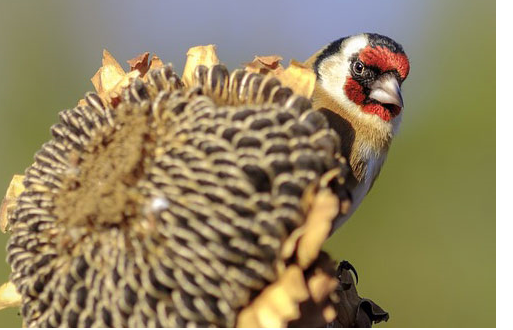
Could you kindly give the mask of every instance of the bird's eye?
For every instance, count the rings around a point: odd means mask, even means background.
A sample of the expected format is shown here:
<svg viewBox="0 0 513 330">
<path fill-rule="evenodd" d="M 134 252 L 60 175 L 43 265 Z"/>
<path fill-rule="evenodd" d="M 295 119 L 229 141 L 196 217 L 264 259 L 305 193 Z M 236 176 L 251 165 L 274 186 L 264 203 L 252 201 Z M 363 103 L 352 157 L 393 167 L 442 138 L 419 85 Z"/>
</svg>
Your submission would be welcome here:
<svg viewBox="0 0 513 330">
<path fill-rule="evenodd" d="M 362 62 L 358 61 L 356 61 L 353 66 L 353 70 L 356 74 L 360 75 L 362 74 L 364 70 L 364 66 Z"/>
</svg>

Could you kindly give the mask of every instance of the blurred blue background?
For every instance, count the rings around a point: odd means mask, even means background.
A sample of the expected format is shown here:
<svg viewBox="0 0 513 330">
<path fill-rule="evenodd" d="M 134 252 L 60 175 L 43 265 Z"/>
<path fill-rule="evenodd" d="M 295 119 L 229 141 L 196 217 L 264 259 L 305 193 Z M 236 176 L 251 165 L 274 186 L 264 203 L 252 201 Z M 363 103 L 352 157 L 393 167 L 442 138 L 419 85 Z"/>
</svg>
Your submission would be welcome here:
<svg viewBox="0 0 513 330">
<path fill-rule="evenodd" d="M 100 66 L 102 50 L 107 48 L 121 63 L 145 51 L 156 53 L 166 62 L 171 61 L 181 73 L 187 49 L 200 44 L 216 44 L 221 61 L 232 69 L 252 60 L 254 55 L 281 54 L 286 64 L 292 58 L 304 60 L 327 43 L 342 36 L 363 32 L 376 32 L 390 36 L 403 45 L 411 60 L 411 74 L 402 87 L 406 106 L 401 130 L 392 147 L 386 164 L 373 190 L 352 219 L 330 238 L 325 247 L 334 258 L 350 260 L 360 273 L 360 295 L 373 299 L 391 314 L 390 321 L 378 326 L 393 327 L 495 327 L 495 2 L 485 0 L 425 1 L 273 1 L 269 0 L 251 1 L 10 1 L 0 0 L 0 192 L 5 190 L 13 174 L 21 173 L 32 163 L 33 155 L 49 137 L 49 128 L 57 119 L 57 111 L 74 106 L 84 93 L 93 88 L 89 79 Z M 0 311 L 0 326 L 21 326 L 21 319 L 16 309 Z M 0 249 L 0 282 L 8 281 L 9 267 L 5 262 L 5 249 Z M 4 247 L 8 235 L 0 235 L 0 245 Z"/>
</svg>

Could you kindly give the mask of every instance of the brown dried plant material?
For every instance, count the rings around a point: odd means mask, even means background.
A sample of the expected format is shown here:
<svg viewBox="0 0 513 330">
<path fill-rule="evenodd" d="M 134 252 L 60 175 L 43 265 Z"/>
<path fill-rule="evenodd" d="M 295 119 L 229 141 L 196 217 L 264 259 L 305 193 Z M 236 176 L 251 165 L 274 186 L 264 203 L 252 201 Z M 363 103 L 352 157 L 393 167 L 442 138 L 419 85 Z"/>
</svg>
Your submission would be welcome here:
<svg viewBox="0 0 513 330">
<path fill-rule="evenodd" d="M 244 64 L 246 71 L 264 74 L 271 72 L 276 75 L 284 70 L 280 62 L 283 58 L 278 55 L 270 55 L 268 56 L 256 56 L 252 62 Z"/>
<path fill-rule="evenodd" d="M 94 86 L 98 93 L 104 93 L 113 90 L 116 85 L 127 75 L 121 66 L 111 54 L 107 50 L 103 50 L 102 65 L 91 79 Z"/>
<path fill-rule="evenodd" d="M 291 88 L 294 92 L 308 98 L 312 96 L 315 85 L 316 80 L 316 76 L 314 72 L 310 68 L 305 66 L 301 63 L 294 60 L 291 60 L 288 68 L 284 72 L 277 75 L 284 85 Z"/>
<path fill-rule="evenodd" d="M 131 80 L 137 77 L 142 77 L 143 81 L 147 80 L 146 74 L 150 69 L 154 69 L 163 66 L 164 64 L 160 58 L 154 54 L 148 63 L 149 52 L 143 53 L 127 61 L 130 67 L 130 71 L 126 73 L 121 66 L 111 54 L 106 50 L 103 51 L 102 65 L 91 79 L 94 87 L 100 97 L 105 101 L 115 106 L 120 100 L 120 94 L 123 89 L 129 85 Z M 86 105 L 85 99 L 81 99 L 78 103 L 78 105 Z"/>
<path fill-rule="evenodd" d="M 130 71 L 139 71 L 141 76 L 143 77 L 143 81 L 146 81 L 147 79 L 146 73 L 151 69 L 155 69 L 160 67 L 164 65 L 162 61 L 157 55 L 153 55 L 150 61 L 148 61 L 149 56 L 149 52 L 145 52 L 127 61 L 130 66 Z"/>
<path fill-rule="evenodd" d="M 334 291 L 338 284 L 337 279 L 320 268 L 317 268 L 314 273 L 314 274 L 308 281 L 308 288 L 312 299 L 314 303 L 320 303 L 328 297 L 330 293 Z"/>
<path fill-rule="evenodd" d="M 237 327 L 245 328 L 252 327 L 285 327 L 289 321 L 299 318 L 300 314 L 299 306 L 300 302 L 307 300 L 309 296 L 308 288 L 305 282 L 302 270 L 297 265 L 290 265 L 276 282 L 270 285 L 246 308 L 239 314 L 237 322 Z"/>
<path fill-rule="evenodd" d="M 137 70 L 140 72 L 141 76 L 145 75 L 149 68 L 148 57 L 149 59 L 149 52 L 145 52 L 129 60 L 127 60 L 127 62 L 130 66 L 130 71 L 134 71 Z"/>
<path fill-rule="evenodd" d="M 308 214 L 306 221 L 302 226 L 294 230 L 284 243 L 281 253 L 282 259 L 288 259 L 296 252 L 297 262 L 302 269 L 306 269 L 316 259 L 320 252 L 322 245 L 327 238 L 332 227 L 332 223 L 339 210 L 339 200 L 329 189 L 325 188 L 317 192 L 315 186 L 309 186 L 303 197 L 303 202 L 305 210 Z"/>
<path fill-rule="evenodd" d="M 332 227 L 332 223 L 339 210 L 339 200 L 329 189 L 323 189 L 316 194 L 315 199 L 304 226 L 305 234 L 299 239 L 297 253 L 298 262 L 301 268 L 306 269 L 317 257 L 323 244 L 327 238 Z"/>
<path fill-rule="evenodd" d="M 312 96 L 316 80 L 316 75 L 310 67 L 295 60 L 291 60 L 288 67 L 284 69 L 280 62 L 283 58 L 275 54 L 270 56 L 255 56 L 255 59 L 251 62 L 244 65 L 247 71 L 265 74 L 269 73 L 274 75 L 281 81 L 284 86 L 291 88 L 294 92 L 307 98 Z"/>
<path fill-rule="evenodd" d="M 333 294 L 338 285 L 338 281 L 335 272 L 334 263 L 325 252 L 321 252 L 313 265 L 305 274 L 306 281 L 310 296 L 307 300 L 303 301 L 299 306 L 301 314 L 299 318 L 288 323 L 288 327 L 323 327 L 336 319 L 337 313 L 336 311 L 337 297 Z"/>
<path fill-rule="evenodd" d="M 127 87 L 130 83 L 131 80 L 141 75 L 140 71 L 137 69 L 126 74 L 121 66 L 107 50 L 103 50 L 102 66 L 91 79 L 92 82 L 99 96 L 105 101 L 115 106 L 120 102 L 120 94 L 123 88 Z M 80 100 L 78 105 L 85 104 L 85 100 Z M 143 54 L 133 59 L 136 59 L 145 54 Z M 137 63 L 137 60 L 133 61 Z"/>
<path fill-rule="evenodd" d="M 334 275 L 334 269 L 331 261 L 327 255 L 322 253 L 307 275 L 297 264 L 289 265 L 278 280 L 264 289 L 262 293 L 247 307 L 240 311 L 237 322 L 237 327 L 285 327 L 290 325 L 318 327 L 323 326 L 333 321 L 336 316 L 336 311 L 330 298 L 339 283 Z"/>
<path fill-rule="evenodd" d="M 8 224 L 8 217 L 9 213 L 15 208 L 16 204 L 17 197 L 23 192 L 24 188 L 23 182 L 24 176 L 22 175 L 14 175 L 10 183 L 5 196 L 1 204 L 0 213 L 0 228 L 4 234 L 7 230 Z"/>
<path fill-rule="evenodd" d="M 183 73 L 182 80 L 187 87 L 190 87 L 194 85 L 194 76 L 195 68 L 200 65 L 203 65 L 208 68 L 212 67 L 214 65 L 219 63 L 219 58 L 217 57 L 215 45 L 210 44 L 205 46 L 198 46 L 190 48 L 187 53 L 187 60 L 184 69 Z"/>
<path fill-rule="evenodd" d="M 111 54 L 106 50 L 103 51 L 102 65 L 91 79 L 92 82 L 99 96 L 105 101 L 115 106 L 120 100 L 120 94 L 122 90 L 130 84 L 131 80 L 137 77 L 143 77 L 143 81 L 147 70 L 162 67 L 163 63 L 155 54 L 148 63 L 149 52 L 143 53 L 127 61 L 130 66 L 130 70 L 127 74 L 121 66 Z M 86 104 L 84 98 L 77 104 L 82 105 Z"/>
<path fill-rule="evenodd" d="M 158 68 L 164 65 L 163 61 L 156 55 L 154 54 L 150 60 L 149 69 L 153 69 Z"/>
<path fill-rule="evenodd" d="M 15 287 L 11 282 L 7 282 L 0 286 L 0 310 L 11 307 L 19 307 L 21 304 L 21 296 L 17 291 Z"/>
</svg>

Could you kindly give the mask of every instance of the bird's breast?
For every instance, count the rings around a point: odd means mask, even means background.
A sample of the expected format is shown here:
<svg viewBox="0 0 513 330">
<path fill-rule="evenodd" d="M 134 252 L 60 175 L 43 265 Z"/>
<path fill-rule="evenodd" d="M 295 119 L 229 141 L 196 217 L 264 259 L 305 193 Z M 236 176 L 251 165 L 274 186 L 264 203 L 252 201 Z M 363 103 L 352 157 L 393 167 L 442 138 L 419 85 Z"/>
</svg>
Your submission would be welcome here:
<svg viewBox="0 0 513 330">
<path fill-rule="evenodd" d="M 386 157 L 386 154 L 381 154 L 383 155 L 369 157 L 364 163 L 364 173 L 363 177 L 354 187 L 351 192 L 352 201 L 351 206 L 347 214 L 344 215 L 337 219 L 334 226 L 333 231 L 335 230 L 343 224 L 349 219 L 359 206 L 371 188 L 375 179 L 379 173 L 384 161 Z"/>
</svg>

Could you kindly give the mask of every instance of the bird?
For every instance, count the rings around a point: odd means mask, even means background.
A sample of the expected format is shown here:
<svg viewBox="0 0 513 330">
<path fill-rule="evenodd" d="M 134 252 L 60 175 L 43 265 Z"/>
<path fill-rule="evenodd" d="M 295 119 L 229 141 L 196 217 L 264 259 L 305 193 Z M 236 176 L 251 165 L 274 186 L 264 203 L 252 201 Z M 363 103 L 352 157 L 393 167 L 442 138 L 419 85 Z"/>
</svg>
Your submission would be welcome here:
<svg viewBox="0 0 513 330">
<path fill-rule="evenodd" d="M 339 216 L 335 222 L 333 230 L 335 230 L 348 220 L 359 206 L 372 187 L 382 168 L 392 141 L 398 132 L 402 117 L 403 101 L 401 87 L 410 70 L 409 60 L 402 46 L 389 37 L 374 33 L 364 33 L 335 40 L 309 58 L 305 63 L 316 73 L 317 79 L 312 98 L 313 107 L 326 116 L 331 128 L 335 130 L 341 138 L 342 144 L 341 151 L 344 157 L 349 160 L 352 202 L 348 214 Z"/>
<path fill-rule="evenodd" d="M 285 243 L 305 222 L 310 214 L 303 198 L 322 190 L 337 198 L 337 226 L 350 214 L 341 205 L 352 199 L 355 204 L 368 191 L 379 171 L 400 118 L 402 100 L 399 88 L 409 69 L 402 48 L 389 38 L 373 34 L 362 34 L 338 40 L 321 50 L 310 62 L 317 78 L 312 100 L 301 96 L 272 76 L 238 69 L 230 73 L 223 64 L 195 68 L 193 85 L 184 83 L 169 64 L 148 71 L 144 78 L 134 78 L 115 102 L 109 102 L 96 93 L 88 92 L 82 104 L 59 113 L 59 122 L 51 127 L 52 138 L 36 153 L 34 162 L 25 172 L 24 189 L 9 217 L 11 232 L 7 247 L 7 259 L 12 269 L 11 280 L 22 297 L 21 315 L 26 326 L 35 327 L 204 327 L 208 326 L 233 327 L 241 310 L 278 278 L 278 262 L 293 263 L 292 259 L 282 260 Z"/>
</svg>

